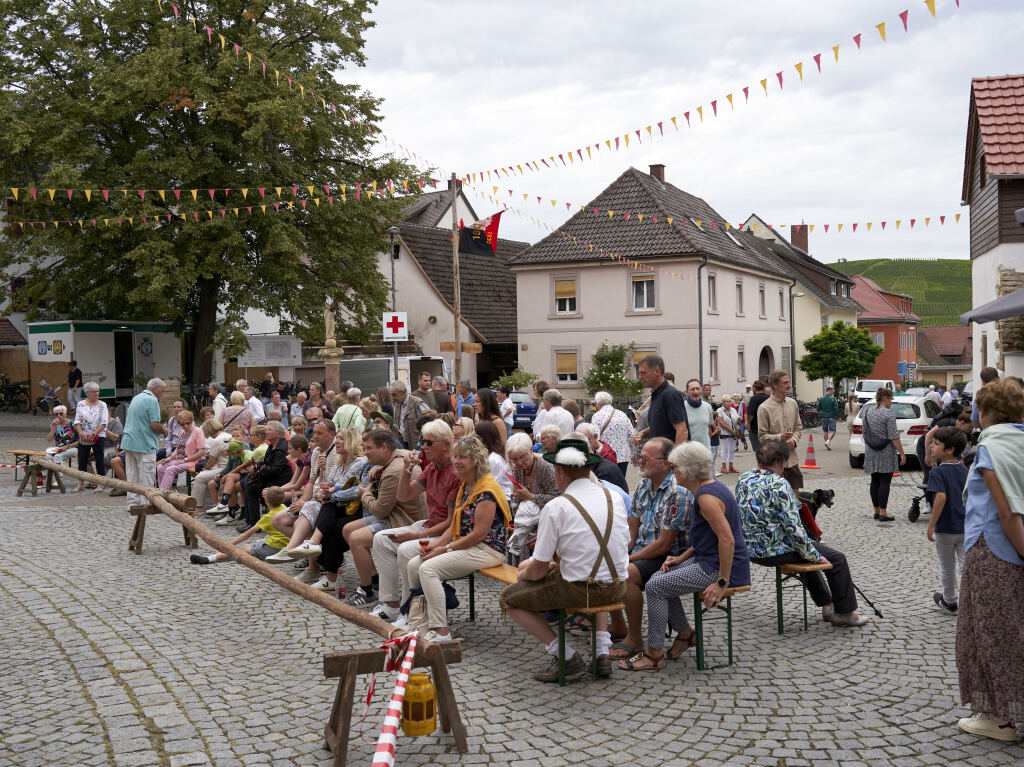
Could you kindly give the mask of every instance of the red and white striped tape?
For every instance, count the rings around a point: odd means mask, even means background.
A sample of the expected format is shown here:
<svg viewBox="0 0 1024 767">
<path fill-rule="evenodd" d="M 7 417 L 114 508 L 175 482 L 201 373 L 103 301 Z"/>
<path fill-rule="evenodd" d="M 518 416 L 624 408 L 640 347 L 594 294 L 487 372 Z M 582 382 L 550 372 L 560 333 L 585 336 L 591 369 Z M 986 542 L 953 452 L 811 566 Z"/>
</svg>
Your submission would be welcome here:
<svg viewBox="0 0 1024 767">
<path fill-rule="evenodd" d="M 384 721 L 378 741 L 371 767 L 393 767 L 395 759 L 395 746 L 397 739 L 398 729 L 401 719 L 403 702 L 409 677 L 412 667 L 418 633 L 414 631 L 406 637 L 409 641 L 393 692 L 389 701 Z"/>
</svg>

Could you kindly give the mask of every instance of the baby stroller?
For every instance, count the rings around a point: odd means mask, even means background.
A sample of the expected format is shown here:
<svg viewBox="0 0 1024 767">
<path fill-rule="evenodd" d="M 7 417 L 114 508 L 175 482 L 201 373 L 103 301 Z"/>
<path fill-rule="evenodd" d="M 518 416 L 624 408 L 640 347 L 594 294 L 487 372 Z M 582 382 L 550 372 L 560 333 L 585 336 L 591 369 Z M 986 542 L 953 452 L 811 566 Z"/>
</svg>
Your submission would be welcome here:
<svg viewBox="0 0 1024 767">
<path fill-rule="evenodd" d="M 33 411 L 33 415 L 37 414 L 40 410 L 45 414 L 49 414 L 55 406 L 62 404 L 57 395 L 64 386 L 59 386 L 55 388 L 51 387 L 44 379 L 39 382 L 41 387 L 45 392 L 44 396 L 37 398 Z"/>
<path fill-rule="evenodd" d="M 916 486 L 920 490 L 921 494 L 912 498 L 910 508 L 908 512 L 908 520 L 912 523 L 916 522 L 920 517 L 922 513 L 930 514 L 932 504 L 934 500 L 934 493 L 926 491 L 927 484 L 920 483 Z"/>
</svg>

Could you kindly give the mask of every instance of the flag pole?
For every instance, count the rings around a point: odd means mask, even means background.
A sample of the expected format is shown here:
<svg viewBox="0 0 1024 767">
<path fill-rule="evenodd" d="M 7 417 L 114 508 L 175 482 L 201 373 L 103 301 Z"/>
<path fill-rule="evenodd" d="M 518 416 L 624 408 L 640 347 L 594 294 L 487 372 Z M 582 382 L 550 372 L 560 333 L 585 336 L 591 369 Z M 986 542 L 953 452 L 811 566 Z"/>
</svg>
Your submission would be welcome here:
<svg viewBox="0 0 1024 767">
<path fill-rule="evenodd" d="M 461 296 L 459 262 L 459 234 L 457 204 L 458 181 L 454 171 L 451 175 L 450 186 L 451 195 L 450 200 L 452 215 L 452 239 L 454 314 L 454 367 L 453 374 L 455 379 L 453 383 L 457 386 L 462 379 L 461 354 Z M 455 416 L 461 416 L 458 412 Z"/>
</svg>

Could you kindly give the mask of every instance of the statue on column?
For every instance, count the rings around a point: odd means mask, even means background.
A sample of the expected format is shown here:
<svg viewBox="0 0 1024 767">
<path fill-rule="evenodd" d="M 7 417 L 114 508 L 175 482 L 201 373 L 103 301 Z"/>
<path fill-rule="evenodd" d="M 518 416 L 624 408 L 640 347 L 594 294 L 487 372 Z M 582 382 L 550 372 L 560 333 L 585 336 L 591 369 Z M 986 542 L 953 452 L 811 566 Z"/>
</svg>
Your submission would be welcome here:
<svg viewBox="0 0 1024 767">
<path fill-rule="evenodd" d="M 325 307 L 324 314 L 325 336 L 325 347 L 336 347 L 336 326 L 335 311 L 338 306 L 337 301 L 332 301 Z"/>
</svg>

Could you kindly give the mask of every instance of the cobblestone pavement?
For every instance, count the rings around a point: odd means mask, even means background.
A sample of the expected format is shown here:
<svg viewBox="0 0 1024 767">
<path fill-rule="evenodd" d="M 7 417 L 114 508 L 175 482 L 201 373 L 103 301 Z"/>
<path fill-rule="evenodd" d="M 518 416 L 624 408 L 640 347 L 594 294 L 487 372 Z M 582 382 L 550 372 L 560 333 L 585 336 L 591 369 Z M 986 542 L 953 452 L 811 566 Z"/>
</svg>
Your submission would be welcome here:
<svg viewBox="0 0 1024 767">
<path fill-rule="evenodd" d="M 772 571 L 755 567 L 752 593 L 734 598 L 736 658 L 732 667 L 700 673 L 691 654 L 656 673 L 615 672 L 613 679 L 559 687 L 534 682 L 530 674 L 545 662 L 539 647 L 497 611 L 497 586 L 480 579 L 477 622 L 468 624 L 465 608 L 453 612 L 456 633 L 464 638 L 465 661 L 452 669 L 454 684 L 469 734 L 470 753 L 460 757 L 450 736 L 399 737 L 397 764 L 585 764 L 589 765 L 750 764 L 992 765 L 1022 763 L 1024 748 L 959 734 L 954 643 L 955 619 L 934 607 L 938 568 L 922 522 L 912 525 L 905 519 L 911 488 L 896 484 L 890 510 L 899 517 L 890 530 L 872 522 L 865 477 L 821 479 L 836 490 L 836 506 L 818 516 L 828 542 L 846 552 L 859 585 L 886 616 L 861 629 L 837 629 L 816 619 L 807 632 L 799 631 L 799 597 L 786 597 L 787 634 L 776 634 Z M 179 528 L 158 517 L 150 518 L 143 556 L 128 553 L 129 522 L 122 500 L 91 494 L 16 499 L 7 473 L 0 491 L 5 544 L 0 552 L 0 610 L 5 619 L 0 657 L 0 765 L 330 765 L 332 756 L 320 748 L 335 684 L 322 678 L 322 653 L 372 646 L 379 640 L 234 564 L 190 566 Z M 382 678 L 366 728 L 373 741 L 390 685 Z M 351 764 L 369 764 L 374 748 L 354 737 L 349 748 Z M 709 628 L 711 661 L 724 653 L 724 627 Z M 356 696 L 365 695 L 367 679 L 359 679 Z M 466 581 L 455 584 L 466 603 Z"/>
</svg>

